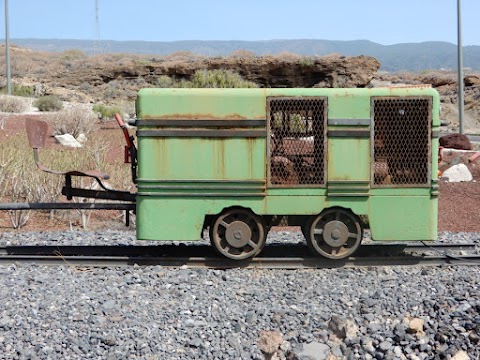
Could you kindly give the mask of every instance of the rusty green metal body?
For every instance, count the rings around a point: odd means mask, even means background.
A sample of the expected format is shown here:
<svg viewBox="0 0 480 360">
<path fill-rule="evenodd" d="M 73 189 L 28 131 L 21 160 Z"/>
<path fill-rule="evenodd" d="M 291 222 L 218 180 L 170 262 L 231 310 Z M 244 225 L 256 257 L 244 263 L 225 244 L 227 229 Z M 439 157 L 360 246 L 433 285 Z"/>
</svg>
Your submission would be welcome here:
<svg viewBox="0 0 480 360">
<path fill-rule="evenodd" d="M 138 166 L 137 239 L 160 240 L 198 240 L 212 217 L 231 207 L 247 208 L 264 217 L 270 225 L 282 216 L 291 224 L 300 226 L 312 215 L 320 214 L 324 209 L 336 207 L 347 209 L 359 216 L 375 240 L 434 240 L 437 236 L 437 203 L 438 189 L 437 166 L 439 119 L 439 98 L 436 90 L 426 87 L 343 89 L 145 89 L 138 92 L 137 103 Z"/>
</svg>

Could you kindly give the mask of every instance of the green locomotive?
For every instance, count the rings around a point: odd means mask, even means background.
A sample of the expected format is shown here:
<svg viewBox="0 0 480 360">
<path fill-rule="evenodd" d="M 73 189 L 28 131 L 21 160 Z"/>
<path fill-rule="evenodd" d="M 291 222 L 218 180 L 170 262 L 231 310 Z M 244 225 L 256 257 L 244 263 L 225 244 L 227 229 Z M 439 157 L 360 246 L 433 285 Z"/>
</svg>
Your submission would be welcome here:
<svg viewBox="0 0 480 360">
<path fill-rule="evenodd" d="M 330 89 L 324 88 L 296 89 L 144 89 L 139 91 L 136 103 L 137 115 L 138 171 L 135 175 L 138 188 L 136 196 L 137 238 L 144 240 L 198 240 L 207 228 L 212 244 L 218 252 L 229 258 L 239 260 L 253 257 L 262 251 L 269 228 L 278 224 L 301 227 L 309 246 L 315 253 L 331 259 L 340 259 L 350 256 L 361 244 L 364 229 L 370 229 L 372 240 L 435 240 L 437 236 L 439 103 L 438 93 L 429 86 L 362 89 Z"/>
</svg>

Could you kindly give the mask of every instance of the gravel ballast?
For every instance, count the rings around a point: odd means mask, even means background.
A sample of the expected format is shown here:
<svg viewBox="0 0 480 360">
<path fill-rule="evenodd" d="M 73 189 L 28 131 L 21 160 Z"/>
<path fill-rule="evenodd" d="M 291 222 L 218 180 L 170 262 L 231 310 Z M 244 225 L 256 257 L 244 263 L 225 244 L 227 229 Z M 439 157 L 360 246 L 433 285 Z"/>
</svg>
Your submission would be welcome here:
<svg viewBox="0 0 480 360">
<path fill-rule="evenodd" d="M 19 264 L 0 266 L 0 359 L 262 359 L 266 358 L 315 359 L 480 359 L 480 266 L 439 267 L 395 267 L 307 270 L 245 270 L 170 269 L 157 266 L 113 268 L 87 268 L 68 266 L 39 266 Z M 137 244 L 133 232 L 81 232 L 47 233 L 4 233 L 0 235 L 0 245 L 66 245 Z M 478 233 L 442 233 L 439 240 L 443 242 L 480 242 Z M 301 242 L 300 233 L 277 232 L 269 235 L 269 242 Z"/>
</svg>

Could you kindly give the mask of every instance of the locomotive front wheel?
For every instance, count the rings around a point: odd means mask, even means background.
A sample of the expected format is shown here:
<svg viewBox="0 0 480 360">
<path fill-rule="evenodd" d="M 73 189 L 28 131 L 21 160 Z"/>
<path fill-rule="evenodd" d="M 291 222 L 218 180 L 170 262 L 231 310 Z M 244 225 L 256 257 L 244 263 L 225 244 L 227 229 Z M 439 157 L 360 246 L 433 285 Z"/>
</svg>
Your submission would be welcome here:
<svg viewBox="0 0 480 360">
<path fill-rule="evenodd" d="M 213 246 L 220 254 L 228 258 L 236 260 L 242 260 L 253 257 L 259 254 L 265 245 L 266 237 L 266 225 L 263 218 L 246 209 L 230 209 L 221 214 L 215 219 L 210 227 L 210 239 Z"/>
<path fill-rule="evenodd" d="M 343 259 L 352 255 L 360 246 L 363 236 L 363 230 L 358 217 L 351 212 L 347 210 L 339 208 L 332 208 L 324 211 L 310 222 L 309 232 L 306 237 L 308 246 L 314 253 L 330 259 Z"/>
</svg>

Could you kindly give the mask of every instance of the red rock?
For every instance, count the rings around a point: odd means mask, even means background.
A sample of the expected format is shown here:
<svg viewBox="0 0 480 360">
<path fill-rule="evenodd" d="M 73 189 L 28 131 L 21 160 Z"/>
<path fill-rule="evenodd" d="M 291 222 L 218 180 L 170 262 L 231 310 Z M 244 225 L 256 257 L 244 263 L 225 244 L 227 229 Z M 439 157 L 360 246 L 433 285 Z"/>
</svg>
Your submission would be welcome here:
<svg viewBox="0 0 480 360">
<path fill-rule="evenodd" d="M 464 150 L 471 150 L 472 148 L 470 141 L 466 135 L 462 134 L 451 134 L 443 136 L 439 139 L 440 146 L 447 148 L 457 149 Z"/>
</svg>

